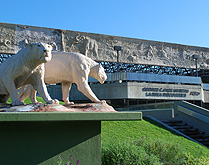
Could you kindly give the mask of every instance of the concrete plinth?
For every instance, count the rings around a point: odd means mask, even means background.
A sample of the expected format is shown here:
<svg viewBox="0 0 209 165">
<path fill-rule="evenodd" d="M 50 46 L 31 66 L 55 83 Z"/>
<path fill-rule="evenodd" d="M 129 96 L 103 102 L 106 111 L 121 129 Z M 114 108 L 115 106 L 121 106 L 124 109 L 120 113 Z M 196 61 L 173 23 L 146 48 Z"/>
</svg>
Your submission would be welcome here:
<svg viewBox="0 0 209 165">
<path fill-rule="evenodd" d="M 0 164 L 14 164 L 29 165 L 44 164 L 57 164 L 60 155 L 64 163 L 67 162 L 71 155 L 75 155 L 72 160 L 73 165 L 80 159 L 79 165 L 97 165 L 101 164 L 101 121 L 122 120 L 139 120 L 142 118 L 141 113 L 106 112 L 60 112 L 57 111 L 53 112 L 0 112 L 0 130 L 1 134 L 0 139 Z"/>
</svg>

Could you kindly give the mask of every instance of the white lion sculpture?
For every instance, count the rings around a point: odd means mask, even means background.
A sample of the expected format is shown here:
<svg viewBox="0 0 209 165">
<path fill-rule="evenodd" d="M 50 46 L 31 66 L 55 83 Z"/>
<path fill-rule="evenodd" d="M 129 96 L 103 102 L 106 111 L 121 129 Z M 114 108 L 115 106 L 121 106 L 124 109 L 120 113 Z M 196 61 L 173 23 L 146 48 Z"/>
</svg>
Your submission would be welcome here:
<svg viewBox="0 0 209 165">
<path fill-rule="evenodd" d="M 102 85 L 107 78 L 107 77 L 103 67 L 98 63 L 82 54 L 77 53 L 57 52 L 52 52 L 52 60 L 49 62 L 45 64 L 45 74 L 44 79 L 45 83 L 49 84 L 53 84 L 62 82 L 62 89 L 63 101 L 67 104 L 74 104 L 73 102 L 69 102 L 69 93 L 72 83 L 76 83 L 79 91 L 80 91 L 86 96 L 87 96 L 92 102 L 101 103 L 106 101 L 100 101 L 93 92 L 88 84 L 88 76 L 90 76 L 97 79 Z M 30 95 L 31 100 L 33 103 L 37 103 L 36 96 L 36 91 L 30 86 L 28 86 L 25 91 L 21 95 L 21 100 L 23 100 Z"/>
<path fill-rule="evenodd" d="M 25 104 L 20 100 L 17 90 L 18 88 L 27 84 L 31 84 L 38 92 L 41 96 L 46 102 L 47 103 L 58 103 L 58 100 L 52 100 L 47 91 L 44 81 L 44 63 L 49 62 L 51 59 L 51 52 L 52 48 L 50 45 L 42 43 L 38 43 L 34 44 L 31 44 L 26 47 L 18 52 L 17 54 L 6 60 L 1 64 L 0 65 L 0 94 L 2 94 L 6 95 L 6 96 L 3 102 L 6 102 L 10 95 L 12 100 L 12 105 L 21 105 Z"/>
</svg>

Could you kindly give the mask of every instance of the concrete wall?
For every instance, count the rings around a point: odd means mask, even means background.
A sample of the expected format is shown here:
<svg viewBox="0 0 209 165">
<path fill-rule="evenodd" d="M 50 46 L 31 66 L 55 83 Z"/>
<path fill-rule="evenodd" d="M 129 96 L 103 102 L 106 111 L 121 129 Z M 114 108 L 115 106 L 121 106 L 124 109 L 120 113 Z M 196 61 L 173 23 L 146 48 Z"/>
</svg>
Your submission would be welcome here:
<svg viewBox="0 0 209 165">
<path fill-rule="evenodd" d="M 209 67 L 206 61 L 209 57 L 209 48 L 199 47 L 184 45 L 138 39 L 114 36 L 81 32 L 66 30 L 56 29 L 15 24 L 0 23 L 0 53 L 15 53 L 22 48 L 25 47 L 26 43 L 43 42 L 47 43 L 52 45 L 55 50 L 67 52 L 79 52 L 86 55 L 94 60 L 116 62 L 117 60 L 117 54 L 115 50 L 114 51 L 114 46 L 122 46 L 123 50 L 120 52 L 119 61 L 125 63 L 129 63 L 144 64 L 166 66 L 176 67 L 195 68 L 195 60 L 191 57 L 195 54 L 201 55 L 199 60 L 198 58 L 198 68 L 209 69 Z"/>
<path fill-rule="evenodd" d="M 209 91 L 208 90 L 204 90 L 204 97 L 205 103 L 209 103 Z"/>
<path fill-rule="evenodd" d="M 195 128 L 197 128 L 201 131 L 205 131 L 208 135 L 209 131 L 209 112 L 208 110 L 197 106 L 186 102 L 177 101 L 176 103 L 175 101 L 174 107 L 175 113 L 174 111 L 175 120 L 181 120 L 189 125 L 191 125 Z"/>
<path fill-rule="evenodd" d="M 108 100 L 115 99 L 140 99 L 161 100 L 196 100 L 203 101 L 204 99 L 204 94 L 201 85 L 188 85 L 166 84 L 149 83 L 131 82 L 123 82 L 121 83 L 117 82 L 113 82 L 115 83 L 95 84 L 91 84 L 90 86 L 92 90 L 96 95 L 99 99 L 104 99 Z M 61 87 L 61 85 L 50 85 L 52 86 L 48 86 L 48 91 L 52 98 L 56 98 L 60 100 L 62 100 Z M 70 95 L 70 100 L 89 100 L 89 99 L 85 97 L 82 93 L 77 90 L 77 86 L 73 85 L 71 88 Z"/>
<path fill-rule="evenodd" d="M 127 88 L 127 84 L 115 83 L 111 83 L 113 84 L 94 84 L 90 85 L 92 90 L 100 100 L 105 99 L 121 99 L 128 98 Z M 48 85 L 47 88 L 49 93 L 52 98 L 56 98 L 60 100 L 62 100 L 62 90 L 61 85 Z M 78 90 L 76 84 L 72 85 L 69 96 L 70 96 L 70 100 L 90 100 L 85 96 L 79 91 Z"/>
</svg>

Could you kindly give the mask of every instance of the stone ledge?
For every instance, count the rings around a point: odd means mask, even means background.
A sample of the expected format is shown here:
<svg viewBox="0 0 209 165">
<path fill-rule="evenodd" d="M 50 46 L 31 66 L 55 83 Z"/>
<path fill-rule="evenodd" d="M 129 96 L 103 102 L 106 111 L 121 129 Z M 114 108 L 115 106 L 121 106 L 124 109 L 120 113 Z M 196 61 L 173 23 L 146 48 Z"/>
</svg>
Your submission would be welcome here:
<svg viewBox="0 0 209 165">
<path fill-rule="evenodd" d="M 111 121 L 130 120 L 141 120 L 142 118 L 142 113 L 140 112 L 110 112 L 112 113 L 104 112 L 99 112 L 101 113 L 95 112 L 3 112 L 5 113 L 0 113 L 0 122 L 19 121 Z"/>
<path fill-rule="evenodd" d="M 140 112 L 118 112 L 113 109 L 114 108 L 110 106 L 105 103 L 100 104 L 94 103 L 90 103 L 88 104 L 78 104 L 66 106 L 61 105 L 39 104 L 33 104 L 22 106 L 17 106 L 4 108 L 0 108 L 1 112 L 0 113 L 0 122 L 19 121 L 106 121 L 133 120 L 141 120 L 142 118 L 142 113 Z"/>
</svg>

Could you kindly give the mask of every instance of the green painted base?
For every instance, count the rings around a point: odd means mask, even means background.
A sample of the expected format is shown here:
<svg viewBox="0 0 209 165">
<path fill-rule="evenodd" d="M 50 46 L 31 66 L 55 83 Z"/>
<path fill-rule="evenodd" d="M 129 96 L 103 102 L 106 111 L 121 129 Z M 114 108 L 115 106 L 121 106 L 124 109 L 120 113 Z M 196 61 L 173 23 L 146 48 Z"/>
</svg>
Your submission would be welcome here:
<svg viewBox="0 0 209 165">
<path fill-rule="evenodd" d="M 141 120 L 141 113 L 64 113 L 42 112 L 12 113 L 2 112 L 0 115 L 0 130 L 1 134 L 0 139 L 0 164 L 8 165 L 6 164 L 34 165 L 41 164 L 56 165 L 60 160 L 58 156 L 61 156 L 63 163 L 68 161 L 71 155 L 75 155 L 71 162 L 76 165 L 77 161 L 80 160 L 79 165 L 97 165 L 101 164 L 101 120 Z M 75 118 L 72 118 L 73 114 Z"/>
<path fill-rule="evenodd" d="M 101 121 L 81 121 L 79 122 L 18 122 L 1 122 L 0 125 L 1 136 L 0 137 L 0 147 L 1 145 L 0 154 L 0 164 L 10 164 L 29 165 L 46 164 L 53 165 L 58 163 L 60 155 L 64 162 L 68 161 L 71 155 L 76 155 L 72 159 L 73 164 L 77 164 L 76 163 L 79 158 L 81 164 L 88 164 L 97 165 L 101 164 L 101 149 L 98 145 L 101 140 L 100 134 L 101 130 Z"/>
</svg>

